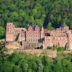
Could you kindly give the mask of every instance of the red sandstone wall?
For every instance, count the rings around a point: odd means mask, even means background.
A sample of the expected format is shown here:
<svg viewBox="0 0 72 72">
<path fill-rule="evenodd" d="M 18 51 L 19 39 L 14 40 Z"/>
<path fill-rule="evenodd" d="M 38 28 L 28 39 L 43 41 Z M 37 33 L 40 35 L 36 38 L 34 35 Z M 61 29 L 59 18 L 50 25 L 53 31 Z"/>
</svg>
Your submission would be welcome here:
<svg viewBox="0 0 72 72">
<path fill-rule="evenodd" d="M 33 30 L 31 27 L 26 31 L 26 41 L 33 43 L 38 43 L 38 38 L 39 40 L 41 35 L 40 34 L 40 30 L 38 29 Z"/>
<path fill-rule="evenodd" d="M 53 46 L 52 37 L 48 36 L 45 36 L 44 47 L 44 48 L 51 47 Z"/>
<path fill-rule="evenodd" d="M 10 42 L 15 42 L 15 39 L 19 33 L 18 41 L 19 40 L 20 41 L 24 40 L 25 42 L 25 40 L 30 43 L 38 43 L 38 39 L 45 37 L 44 38 L 44 43 L 43 41 L 44 45 L 44 48 L 50 47 L 54 46 L 65 47 L 66 43 L 69 43 L 70 45 L 70 49 L 72 49 L 72 34 L 71 30 L 68 30 L 70 29 L 66 26 L 63 28 L 59 28 L 55 30 L 52 31 L 45 31 L 48 33 L 49 32 L 50 34 L 50 36 L 45 36 L 43 28 L 41 31 L 39 27 L 36 27 L 34 31 L 33 29 L 30 25 L 28 29 L 29 30 L 25 30 L 25 28 L 15 28 L 15 27 L 12 23 L 8 23 L 6 29 L 6 41 L 8 42 L 12 41 Z"/>
</svg>

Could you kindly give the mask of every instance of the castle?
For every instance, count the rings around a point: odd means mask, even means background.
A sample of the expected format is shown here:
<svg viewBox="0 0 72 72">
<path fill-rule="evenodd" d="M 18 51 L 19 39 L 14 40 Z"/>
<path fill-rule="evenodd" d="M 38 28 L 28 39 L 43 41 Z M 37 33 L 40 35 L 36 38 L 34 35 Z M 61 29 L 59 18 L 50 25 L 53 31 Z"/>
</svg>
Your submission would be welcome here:
<svg viewBox="0 0 72 72">
<path fill-rule="evenodd" d="M 30 26 L 26 29 L 27 28 L 16 28 L 14 24 L 12 23 L 7 23 L 6 30 L 6 47 L 9 49 L 38 49 L 39 48 L 44 49 L 48 49 L 48 47 L 53 47 L 54 46 L 59 47 L 63 47 L 68 50 L 72 50 L 72 30 L 70 30 L 68 26 L 63 26 L 61 27 L 50 31 L 43 28 L 44 27 L 34 26 Z"/>
</svg>

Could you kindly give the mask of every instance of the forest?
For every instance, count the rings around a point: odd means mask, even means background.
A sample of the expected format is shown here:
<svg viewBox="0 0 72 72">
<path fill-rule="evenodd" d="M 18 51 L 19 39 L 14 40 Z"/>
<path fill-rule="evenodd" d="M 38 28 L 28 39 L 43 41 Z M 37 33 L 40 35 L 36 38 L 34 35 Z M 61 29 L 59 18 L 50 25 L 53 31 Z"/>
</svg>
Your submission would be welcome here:
<svg viewBox="0 0 72 72">
<path fill-rule="evenodd" d="M 45 55 L 43 56 L 39 56 L 39 57 L 35 55 L 32 55 L 28 54 L 30 55 L 21 53 L 16 53 L 16 52 L 11 55 L 4 55 L 3 52 L 0 51 L 0 72 L 72 72 L 72 54 L 70 55 L 65 56 L 63 57 L 59 56 L 56 58 L 52 58 L 54 59 L 51 58 L 47 58 L 49 57 Z"/>
<path fill-rule="evenodd" d="M 45 28 L 50 29 L 50 30 L 61 26 L 65 24 L 67 24 L 70 28 L 71 30 L 72 28 L 72 0 L 0 0 L 0 29 L 3 30 L 2 32 L 0 32 L 1 36 L 0 34 L 0 38 L 3 38 L 4 36 L 4 32 L 3 34 L 5 27 L 6 27 L 6 23 L 8 22 L 12 22 L 18 27 L 26 27 L 30 25 L 30 24 L 33 25 L 43 26 Z"/>
</svg>

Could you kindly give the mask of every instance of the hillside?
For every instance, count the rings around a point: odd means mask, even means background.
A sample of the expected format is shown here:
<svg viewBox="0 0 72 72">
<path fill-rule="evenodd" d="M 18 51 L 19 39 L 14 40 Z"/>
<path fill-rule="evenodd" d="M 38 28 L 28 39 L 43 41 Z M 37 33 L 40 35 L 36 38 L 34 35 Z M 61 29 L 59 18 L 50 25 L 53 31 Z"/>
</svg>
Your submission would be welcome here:
<svg viewBox="0 0 72 72">
<path fill-rule="evenodd" d="M 5 27 L 6 23 L 9 22 L 13 22 L 17 25 L 15 26 L 23 27 L 27 27 L 29 23 L 30 24 L 38 24 L 36 25 L 45 26 L 43 27 L 47 28 L 48 23 L 51 23 L 51 27 L 52 26 L 55 28 L 60 26 L 65 23 L 71 28 L 72 28 L 72 0 L 0 0 L 0 25 L 4 27 Z"/>
</svg>

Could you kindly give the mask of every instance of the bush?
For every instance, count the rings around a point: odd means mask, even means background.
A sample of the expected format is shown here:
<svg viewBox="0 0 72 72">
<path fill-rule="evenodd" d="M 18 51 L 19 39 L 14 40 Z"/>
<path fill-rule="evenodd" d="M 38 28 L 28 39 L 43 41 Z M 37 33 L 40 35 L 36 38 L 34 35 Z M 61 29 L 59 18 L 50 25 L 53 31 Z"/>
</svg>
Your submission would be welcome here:
<svg viewBox="0 0 72 72">
<path fill-rule="evenodd" d="M 58 51 L 64 52 L 63 51 L 66 49 L 62 47 L 58 47 L 57 50 Z"/>
<path fill-rule="evenodd" d="M 0 27 L 0 39 L 4 38 L 5 34 L 5 30 L 1 25 Z"/>
</svg>

